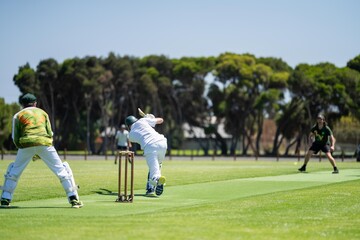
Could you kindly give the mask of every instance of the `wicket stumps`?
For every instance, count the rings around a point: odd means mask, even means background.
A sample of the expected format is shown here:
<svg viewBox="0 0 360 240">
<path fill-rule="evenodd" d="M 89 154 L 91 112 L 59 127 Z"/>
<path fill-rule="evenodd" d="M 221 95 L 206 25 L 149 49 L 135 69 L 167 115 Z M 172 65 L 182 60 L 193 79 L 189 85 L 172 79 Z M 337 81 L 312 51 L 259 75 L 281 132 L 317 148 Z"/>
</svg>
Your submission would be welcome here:
<svg viewBox="0 0 360 240">
<path fill-rule="evenodd" d="M 130 151 L 118 151 L 115 157 L 115 164 L 118 157 L 119 161 L 118 166 L 118 197 L 115 202 L 125 202 L 129 203 L 133 202 L 134 194 L 134 152 Z M 129 166 L 128 168 L 129 163 L 131 165 L 130 168 L 130 186 L 128 186 L 128 180 L 129 176 L 128 171 Z M 130 194 L 128 194 L 128 187 L 130 187 Z M 124 156 L 124 161 L 122 161 L 122 156 Z"/>
</svg>

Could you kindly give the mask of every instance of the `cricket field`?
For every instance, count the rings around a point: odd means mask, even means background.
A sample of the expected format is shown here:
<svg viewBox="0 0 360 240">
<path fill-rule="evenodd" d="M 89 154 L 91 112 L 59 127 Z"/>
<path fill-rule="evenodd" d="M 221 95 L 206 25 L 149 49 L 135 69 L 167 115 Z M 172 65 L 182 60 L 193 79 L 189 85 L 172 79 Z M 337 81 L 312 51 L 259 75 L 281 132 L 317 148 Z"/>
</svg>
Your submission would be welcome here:
<svg viewBox="0 0 360 240">
<path fill-rule="evenodd" d="M 340 174 L 332 174 L 331 163 L 324 161 L 310 160 L 307 173 L 298 173 L 301 163 L 291 159 L 283 160 L 263 160 L 241 159 L 237 160 L 217 158 L 214 162 L 210 159 L 166 159 L 163 164 L 162 172 L 167 180 L 163 195 L 154 198 L 144 197 L 148 169 L 145 160 L 141 157 L 135 157 L 135 195 L 133 203 L 123 203 L 115 202 L 117 195 L 117 168 L 112 159 L 68 160 L 78 185 L 80 198 L 84 203 L 84 207 L 79 209 L 71 208 L 59 181 L 40 159 L 30 163 L 20 178 L 11 208 L 0 208 L 0 235 L 2 239 L 62 239 L 66 240 L 81 239 L 259 239 L 360 239 L 360 164 L 354 160 L 341 161 L 337 159 Z M 2 177 L 12 159 L 0 160 L 0 172 Z"/>
</svg>

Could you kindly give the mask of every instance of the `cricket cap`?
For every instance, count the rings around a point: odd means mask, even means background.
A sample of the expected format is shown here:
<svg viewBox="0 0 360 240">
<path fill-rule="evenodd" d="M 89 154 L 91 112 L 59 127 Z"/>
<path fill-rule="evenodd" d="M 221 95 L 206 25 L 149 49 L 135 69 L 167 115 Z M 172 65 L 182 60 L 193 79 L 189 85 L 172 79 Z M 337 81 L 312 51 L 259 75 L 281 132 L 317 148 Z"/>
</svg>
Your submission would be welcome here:
<svg viewBox="0 0 360 240">
<path fill-rule="evenodd" d="M 129 127 L 138 120 L 136 117 L 132 116 L 128 116 L 125 120 L 125 124 Z"/>
<path fill-rule="evenodd" d="M 20 103 L 24 106 L 28 105 L 29 104 L 33 103 L 37 101 L 37 99 L 33 94 L 29 93 L 28 93 L 24 95 L 23 95 L 20 100 Z"/>
</svg>

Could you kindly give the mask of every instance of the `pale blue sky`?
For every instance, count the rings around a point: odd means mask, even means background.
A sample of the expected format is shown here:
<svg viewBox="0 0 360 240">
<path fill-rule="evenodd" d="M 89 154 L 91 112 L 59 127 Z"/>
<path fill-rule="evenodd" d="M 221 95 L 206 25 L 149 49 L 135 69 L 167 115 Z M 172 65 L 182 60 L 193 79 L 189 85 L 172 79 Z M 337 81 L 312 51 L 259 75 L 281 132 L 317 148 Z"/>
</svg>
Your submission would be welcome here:
<svg viewBox="0 0 360 240">
<path fill-rule="evenodd" d="M 177 0 L 60 0 L 0 0 L 0 96 L 8 103 L 17 102 L 20 92 L 13 83 L 13 76 L 18 72 L 18 68 L 28 62 L 34 70 L 42 59 L 53 58 L 61 63 L 67 58 L 91 56 L 106 57 L 111 51 L 119 55 L 129 55 L 141 57 L 153 54 L 163 54 L 171 58 L 179 58 L 185 56 L 217 56 L 223 52 L 250 53 L 258 57 L 279 57 L 293 67 L 300 63 L 315 64 L 321 62 L 330 62 L 339 67 L 344 67 L 349 60 L 360 54 L 360 1 L 356 0 Z"/>
</svg>

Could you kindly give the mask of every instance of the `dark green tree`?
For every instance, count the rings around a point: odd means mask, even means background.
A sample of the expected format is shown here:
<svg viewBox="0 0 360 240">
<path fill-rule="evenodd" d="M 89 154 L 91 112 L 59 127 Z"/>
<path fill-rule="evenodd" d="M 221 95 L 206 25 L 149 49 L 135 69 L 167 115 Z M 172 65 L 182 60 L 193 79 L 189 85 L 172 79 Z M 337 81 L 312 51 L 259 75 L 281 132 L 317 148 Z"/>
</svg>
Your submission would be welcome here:
<svg viewBox="0 0 360 240">
<path fill-rule="evenodd" d="M 19 67 L 19 71 L 18 72 L 13 78 L 14 83 L 19 89 L 22 94 L 31 93 L 38 95 L 40 94 L 40 89 L 38 80 L 34 68 L 33 70 L 27 62 L 24 66 Z"/>
<path fill-rule="evenodd" d="M 15 146 L 12 142 L 11 134 L 12 128 L 12 118 L 14 114 L 20 110 L 20 106 L 18 104 L 14 103 L 10 104 L 6 104 L 4 99 L 0 97 L 0 150 L 4 149 L 11 150 L 15 148 Z"/>
<path fill-rule="evenodd" d="M 211 138 L 215 138 L 215 148 L 219 146 L 223 154 L 226 154 L 227 148 L 225 141 L 218 132 L 217 128 L 217 124 L 212 122 L 211 115 L 207 99 L 205 95 L 206 78 L 213 68 L 215 64 L 215 59 L 211 57 L 207 58 L 189 58 L 185 57 L 180 59 L 174 59 L 173 62 L 174 66 L 173 71 L 173 89 L 171 97 L 172 101 L 172 105 L 176 119 L 175 125 L 176 124 L 181 127 L 183 123 L 188 123 L 191 128 L 196 127 L 204 130 L 208 137 L 208 140 L 204 142 L 196 136 L 194 136 L 207 155 L 209 148 L 208 142 Z"/>
<path fill-rule="evenodd" d="M 360 55 L 357 55 L 357 56 L 349 61 L 348 60 L 347 67 L 349 68 L 357 71 L 360 72 Z"/>
<path fill-rule="evenodd" d="M 55 101 L 56 103 L 59 93 L 57 90 L 59 86 L 58 76 L 59 67 L 57 62 L 53 59 L 46 59 L 48 60 L 43 60 L 38 64 L 36 72 L 37 77 L 39 85 L 39 93 L 37 97 L 40 101 L 43 108 L 49 115 L 52 123 L 53 132 L 57 132 L 57 127 L 55 119 L 56 113 L 56 106 Z"/>
<path fill-rule="evenodd" d="M 279 66 L 274 70 L 264 63 L 272 63 L 271 59 L 264 59 L 259 63 L 254 56 L 247 54 L 242 55 L 227 53 L 219 56 L 215 71 L 216 81 L 220 82 L 218 88 L 214 84 L 210 89 L 209 95 L 212 99 L 213 103 L 214 112 L 225 117 L 225 124 L 227 132 L 232 134 L 231 154 L 235 154 L 235 147 L 242 136 L 243 150 L 243 155 L 247 154 L 247 150 L 250 146 L 257 155 L 260 151 L 260 141 L 262 133 L 263 122 L 265 117 L 273 117 L 279 105 L 284 98 L 283 90 L 286 89 L 289 73 L 290 72 L 282 71 L 290 69 L 284 64 Z M 223 94 L 219 94 L 219 87 L 223 87 Z M 221 101 L 218 96 L 224 96 Z M 281 65 L 273 63 L 274 66 Z M 280 62 L 276 60 L 272 62 Z"/>
</svg>

